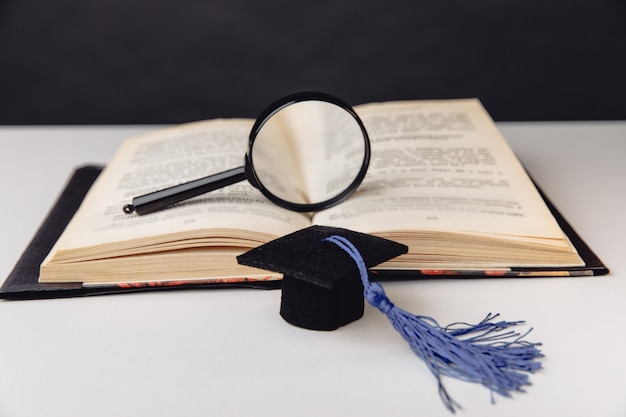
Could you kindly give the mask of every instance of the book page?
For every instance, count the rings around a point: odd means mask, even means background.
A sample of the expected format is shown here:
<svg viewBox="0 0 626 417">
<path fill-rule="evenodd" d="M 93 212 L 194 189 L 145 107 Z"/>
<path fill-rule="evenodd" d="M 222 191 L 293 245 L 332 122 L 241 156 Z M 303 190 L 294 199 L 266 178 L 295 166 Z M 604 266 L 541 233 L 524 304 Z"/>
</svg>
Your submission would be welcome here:
<svg viewBox="0 0 626 417">
<path fill-rule="evenodd" d="M 262 240 L 280 236 L 311 224 L 308 216 L 277 207 L 246 181 L 182 202 L 171 208 L 142 216 L 125 214 L 121 208 L 134 197 L 243 165 L 247 143 L 252 121 L 241 119 L 203 121 L 160 130 L 126 140 L 97 180 L 55 248 L 62 251 L 82 247 L 98 247 L 109 256 L 115 254 L 110 244 L 115 241 L 115 248 L 123 255 L 141 252 L 174 249 L 186 246 L 181 241 L 195 239 L 198 246 L 226 245 L 254 247 Z M 143 245 L 136 244 L 138 240 L 145 241 Z M 211 229 L 211 233 L 199 232 Z"/>
<path fill-rule="evenodd" d="M 354 107 L 368 130 L 372 147 L 372 159 L 366 178 L 358 190 L 345 202 L 338 206 L 317 214 L 314 223 L 346 228 L 369 233 L 385 231 L 428 230 L 491 235 L 524 241 L 531 241 L 564 246 L 563 235 L 520 163 L 478 100 L 451 100 L 444 101 L 396 102 Z"/>
</svg>

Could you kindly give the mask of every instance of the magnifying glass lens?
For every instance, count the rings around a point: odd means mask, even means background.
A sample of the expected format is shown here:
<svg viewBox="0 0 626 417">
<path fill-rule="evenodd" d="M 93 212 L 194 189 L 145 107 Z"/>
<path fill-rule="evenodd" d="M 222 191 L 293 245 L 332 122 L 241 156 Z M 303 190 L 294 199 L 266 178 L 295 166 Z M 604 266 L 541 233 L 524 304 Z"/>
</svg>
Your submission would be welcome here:
<svg viewBox="0 0 626 417">
<path fill-rule="evenodd" d="M 366 132 L 356 114 L 349 108 L 324 100 L 309 99 L 290 103 L 279 108 L 258 123 L 258 128 L 251 133 L 249 161 L 259 189 L 269 198 L 278 204 L 297 211 L 315 211 L 329 207 L 341 201 L 354 191 L 364 177 L 369 161 L 369 143 Z"/>
</svg>

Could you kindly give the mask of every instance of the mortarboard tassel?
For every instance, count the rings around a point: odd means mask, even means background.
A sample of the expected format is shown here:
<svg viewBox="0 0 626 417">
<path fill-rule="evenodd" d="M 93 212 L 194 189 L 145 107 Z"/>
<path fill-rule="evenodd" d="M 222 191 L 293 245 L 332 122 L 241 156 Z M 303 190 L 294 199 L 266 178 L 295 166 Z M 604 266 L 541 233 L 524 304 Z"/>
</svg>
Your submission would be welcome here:
<svg viewBox="0 0 626 417">
<path fill-rule="evenodd" d="M 523 392 L 522 386 L 530 384 L 527 372 L 532 372 L 542 367 L 536 359 L 544 356 L 537 347 L 541 343 L 533 343 L 522 340 L 529 332 L 522 334 L 506 328 L 523 323 L 523 321 L 509 322 L 504 321 L 494 322 L 498 315 L 490 314 L 478 324 L 457 323 L 443 327 L 430 317 L 414 315 L 394 305 L 387 297 L 381 285 L 369 281 L 367 268 L 361 255 L 355 246 L 343 236 L 334 235 L 322 240 L 336 244 L 350 255 L 357 265 L 364 288 L 364 295 L 369 304 L 386 314 L 394 327 L 410 345 L 412 349 L 426 364 L 437 380 L 439 388 L 439 393 L 445 405 L 451 412 L 460 407 L 449 395 L 442 382 L 441 376 L 448 376 L 471 382 L 481 383 L 492 392 L 492 401 L 494 392 L 509 398 L 512 390 Z"/>
</svg>

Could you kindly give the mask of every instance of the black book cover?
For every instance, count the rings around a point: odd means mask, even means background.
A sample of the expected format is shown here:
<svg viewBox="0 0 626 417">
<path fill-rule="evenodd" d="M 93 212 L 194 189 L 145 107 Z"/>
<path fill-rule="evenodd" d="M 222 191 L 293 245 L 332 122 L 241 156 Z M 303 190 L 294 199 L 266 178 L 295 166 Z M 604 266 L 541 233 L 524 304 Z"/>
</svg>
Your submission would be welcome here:
<svg viewBox="0 0 626 417">
<path fill-rule="evenodd" d="M 75 170 L 38 230 L 24 251 L 0 289 L 0 299 L 30 299 L 53 298 L 122 293 L 140 291 L 203 288 L 243 287 L 250 288 L 280 288 L 280 281 L 264 281 L 260 282 L 193 284 L 178 286 L 154 286 L 120 287 L 116 286 L 98 287 L 84 287 L 79 283 L 38 283 L 39 267 L 77 210 L 88 191 L 102 170 L 101 166 L 89 165 Z M 610 271 L 580 237 L 543 193 L 539 190 L 560 226 L 568 236 L 587 265 L 582 267 L 562 268 L 514 268 L 502 276 L 546 276 L 564 274 L 574 276 L 605 275 Z M 380 271 L 371 278 L 375 279 L 414 279 L 428 277 L 428 273 L 413 270 L 411 271 Z M 493 277 L 488 272 L 474 271 L 448 273 L 444 275 L 471 277 Z"/>
</svg>

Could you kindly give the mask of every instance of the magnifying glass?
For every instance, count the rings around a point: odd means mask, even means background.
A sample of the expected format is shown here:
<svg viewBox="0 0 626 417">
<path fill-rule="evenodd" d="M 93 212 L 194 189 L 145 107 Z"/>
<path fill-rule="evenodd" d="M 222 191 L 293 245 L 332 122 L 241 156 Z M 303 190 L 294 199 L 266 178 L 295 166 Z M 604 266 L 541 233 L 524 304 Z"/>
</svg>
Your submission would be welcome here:
<svg viewBox="0 0 626 417">
<path fill-rule="evenodd" d="M 366 174 L 370 158 L 370 144 L 367 132 L 361 120 L 350 106 L 335 96 L 318 92 L 304 92 L 290 95 L 277 100 L 264 110 L 256 120 L 251 130 L 243 166 L 134 198 L 132 204 L 124 205 L 123 210 L 126 214 L 135 213 L 142 215 L 166 208 L 178 202 L 246 180 L 276 205 L 295 211 L 308 212 L 324 210 L 343 201 L 358 188 Z"/>
</svg>

